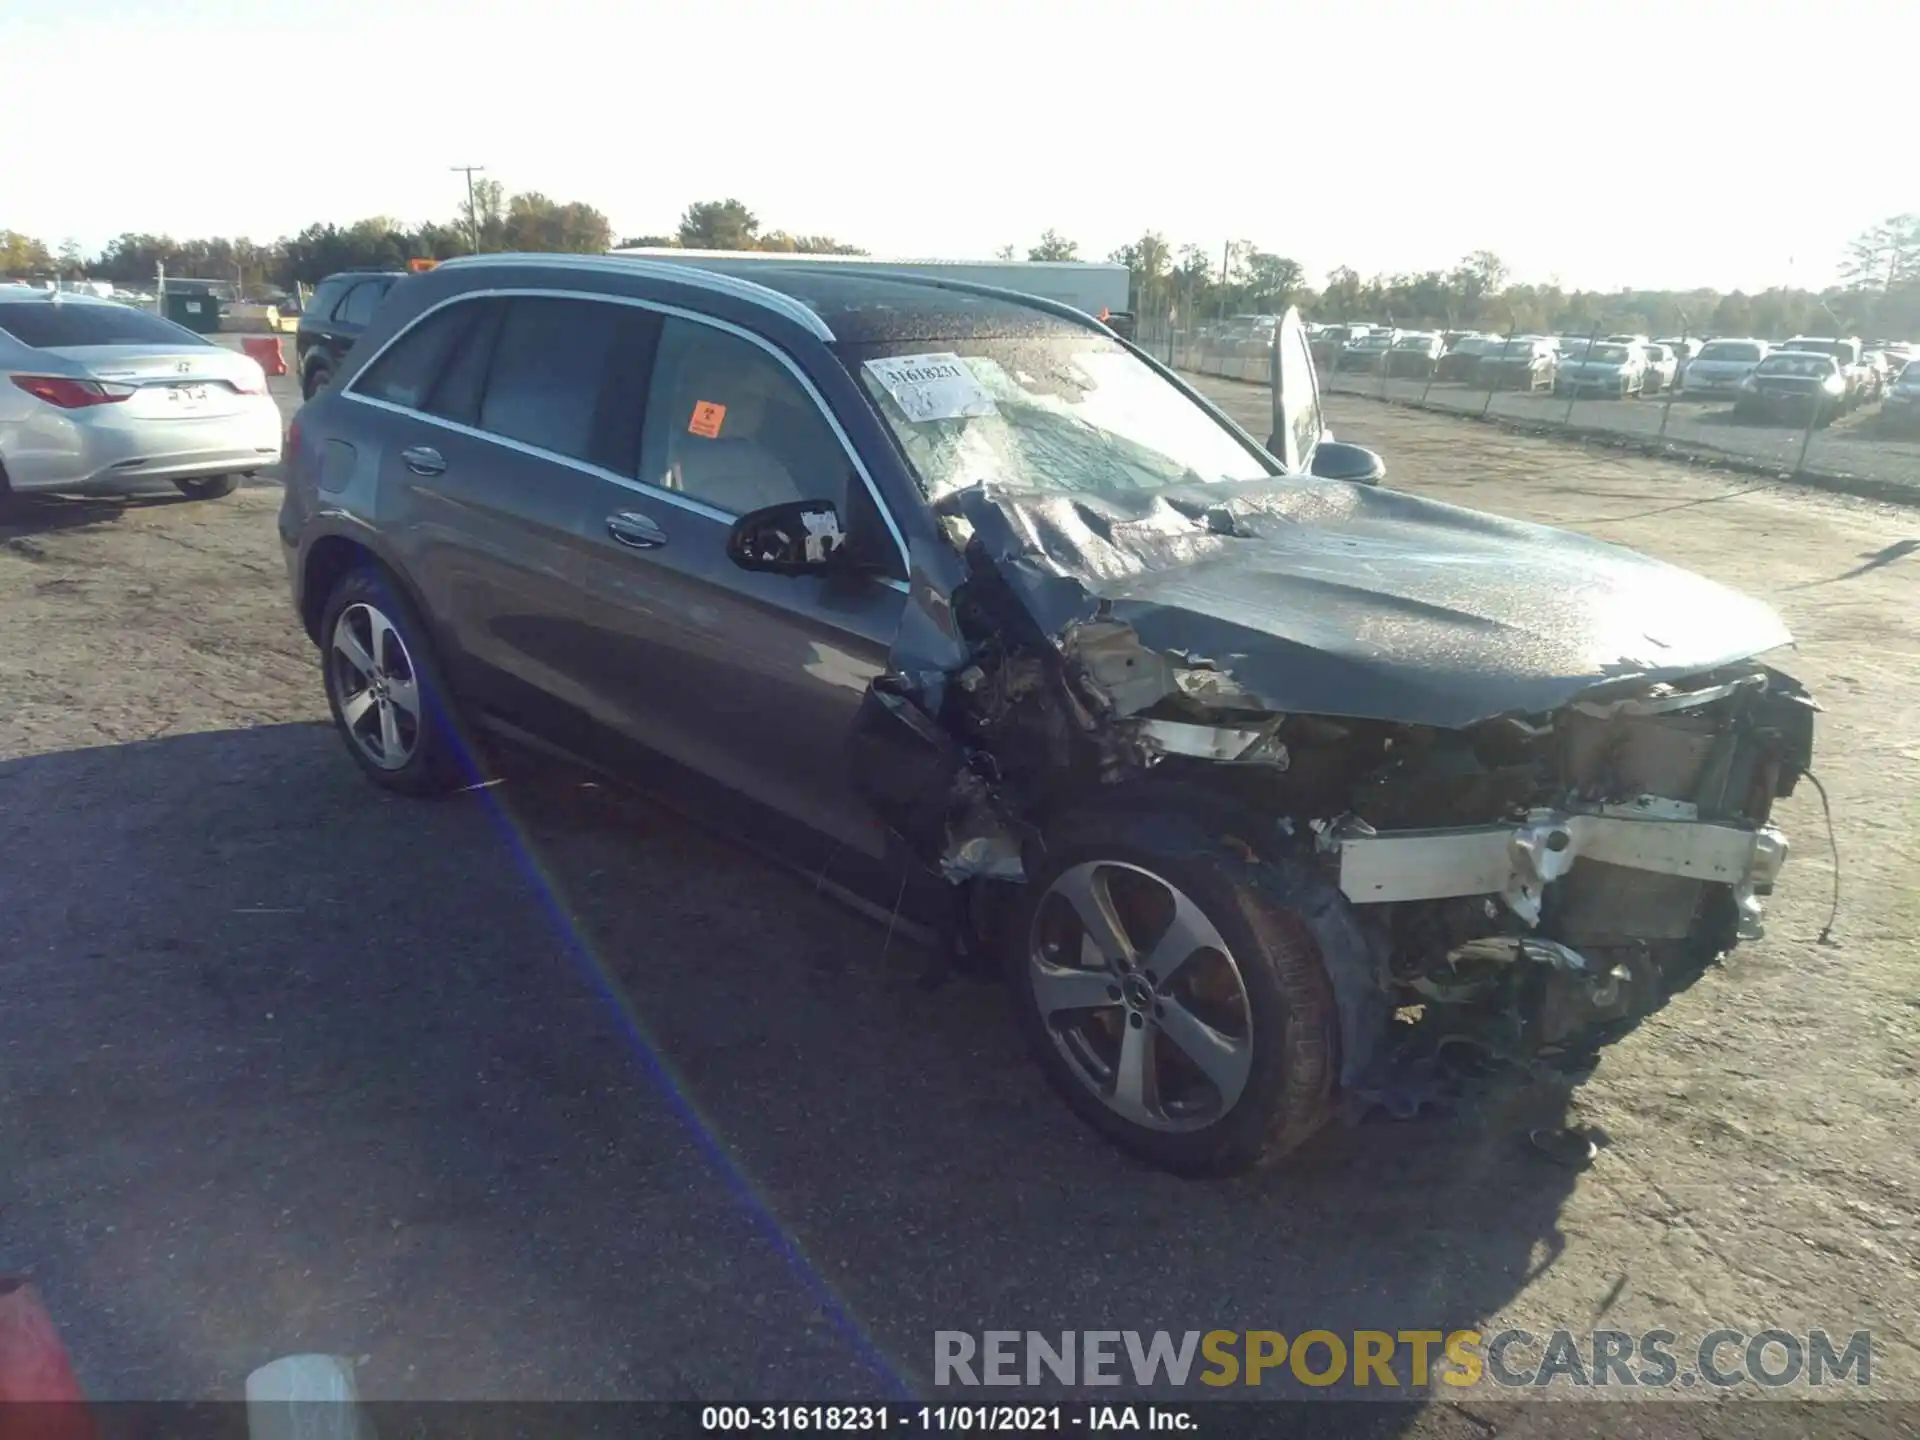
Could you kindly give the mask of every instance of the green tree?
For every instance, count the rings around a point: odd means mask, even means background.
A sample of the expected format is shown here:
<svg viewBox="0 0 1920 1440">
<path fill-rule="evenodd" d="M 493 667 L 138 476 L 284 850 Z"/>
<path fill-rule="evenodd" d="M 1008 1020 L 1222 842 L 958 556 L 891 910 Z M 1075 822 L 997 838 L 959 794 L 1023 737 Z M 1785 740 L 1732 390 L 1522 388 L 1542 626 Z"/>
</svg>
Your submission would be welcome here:
<svg viewBox="0 0 1920 1440">
<path fill-rule="evenodd" d="M 54 260 L 43 241 L 12 230 L 0 230 L 0 275 L 12 274 L 27 275 L 43 273 L 53 268 Z"/>
<path fill-rule="evenodd" d="M 504 188 L 501 182 L 491 177 L 472 181 L 471 203 L 463 203 L 459 208 L 459 222 L 470 238 L 470 244 L 480 252 L 497 251 L 505 247 L 505 229 L 507 209 Z"/>
<path fill-rule="evenodd" d="M 1043 234 L 1038 242 L 1028 250 L 1028 261 L 1076 261 L 1080 259 L 1077 243 L 1061 236 L 1050 227 Z"/>
<path fill-rule="evenodd" d="M 1013 261 L 1015 257 L 1015 245 L 1008 243 L 997 248 L 994 252 L 994 259 L 1002 261 Z"/>
<path fill-rule="evenodd" d="M 729 198 L 724 200 L 696 202 L 687 207 L 678 226 L 677 241 L 686 249 L 726 250 L 750 250 L 758 247 L 760 228 L 759 219 L 738 199 Z"/>
<path fill-rule="evenodd" d="M 1886 294 L 1895 290 L 1904 282 L 1920 279 L 1920 214 L 1909 213 L 1895 216 L 1869 229 L 1851 242 L 1841 270 L 1849 288 Z"/>
<path fill-rule="evenodd" d="M 514 195 L 508 204 L 503 233 L 508 248 L 519 251 L 605 254 L 612 246 L 612 232 L 605 214 L 581 202 L 559 203 L 535 191 Z"/>
<path fill-rule="evenodd" d="M 1296 301 L 1304 285 L 1305 273 L 1303 267 L 1294 260 L 1250 246 L 1241 259 L 1241 270 L 1245 292 L 1243 304 L 1261 313 L 1281 312 Z"/>
<path fill-rule="evenodd" d="M 625 249 L 636 248 L 645 248 L 652 249 L 677 247 L 679 242 L 676 236 L 656 235 L 643 235 L 623 238 L 619 242 L 619 248 Z"/>
<path fill-rule="evenodd" d="M 1155 231 L 1147 231 L 1137 240 L 1113 251 L 1108 257 L 1110 262 L 1127 266 L 1130 273 L 1130 305 L 1136 312 L 1163 315 L 1170 291 L 1168 277 L 1172 267 L 1172 251 L 1163 235 Z"/>
<path fill-rule="evenodd" d="M 845 244 L 827 236 L 792 235 L 782 230 L 775 230 L 762 236 L 755 248 L 765 251 L 801 254 L 822 254 L 863 255 L 867 252 L 855 246 Z"/>
<path fill-rule="evenodd" d="M 1349 266 L 1339 266 L 1329 273 L 1321 298 L 1321 306 L 1333 319 L 1346 320 L 1358 318 L 1363 303 L 1363 285 L 1359 274 Z"/>
</svg>

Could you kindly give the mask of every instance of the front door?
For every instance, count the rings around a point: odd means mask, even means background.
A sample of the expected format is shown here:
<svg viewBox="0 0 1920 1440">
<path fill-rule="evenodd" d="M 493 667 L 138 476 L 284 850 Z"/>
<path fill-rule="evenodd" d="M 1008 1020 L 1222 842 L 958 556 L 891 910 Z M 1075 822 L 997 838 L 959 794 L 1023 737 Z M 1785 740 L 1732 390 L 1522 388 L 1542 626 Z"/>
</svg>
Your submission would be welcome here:
<svg viewBox="0 0 1920 1440">
<path fill-rule="evenodd" d="M 726 559 L 725 540 L 736 517 L 782 501 L 831 500 L 854 528 L 872 520 L 851 457 L 816 394 L 774 350 L 731 328 L 672 316 L 665 318 L 652 367 L 635 484 L 602 483 L 591 561 L 578 576 L 599 648 L 592 669 L 599 710 L 651 749 L 870 858 L 884 854 L 884 831 L 851 788 L 846 750 L 852 722 L 868 683 L 885 668 L 904 607 L 903 588 L 878 575 L 784 577 L 743 571 Z"/>
</svg>

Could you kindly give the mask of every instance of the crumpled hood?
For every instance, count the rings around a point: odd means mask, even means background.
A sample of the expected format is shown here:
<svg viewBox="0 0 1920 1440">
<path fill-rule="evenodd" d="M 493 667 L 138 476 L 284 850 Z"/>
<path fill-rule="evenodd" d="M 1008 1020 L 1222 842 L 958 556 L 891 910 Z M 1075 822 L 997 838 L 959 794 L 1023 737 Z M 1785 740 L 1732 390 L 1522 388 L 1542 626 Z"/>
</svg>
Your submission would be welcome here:
<svg viewBox="0 0 1920 1440">
<path fill-rule="evenodd" d="M 973 527 L 967 562 L 1003 577 L 1047 637 L 1063 640 L 1077 623 L 1108 619 L 1132 626 L 1142 644 L 1187 665 L 1208 662 L 1266 709 L 1458 728 L 1496 715 L 1549 712 L 1608 682 L 1678 679 L 1787 645 L 1792 637 L 1771 608 L 1690 572 L 1586 537 L 1375 487 L 1290 477 L 1231 485 L 1190 486 L 1118 497 L 1005 492 L 975 486 L 943 504 Z"/>
</svg>

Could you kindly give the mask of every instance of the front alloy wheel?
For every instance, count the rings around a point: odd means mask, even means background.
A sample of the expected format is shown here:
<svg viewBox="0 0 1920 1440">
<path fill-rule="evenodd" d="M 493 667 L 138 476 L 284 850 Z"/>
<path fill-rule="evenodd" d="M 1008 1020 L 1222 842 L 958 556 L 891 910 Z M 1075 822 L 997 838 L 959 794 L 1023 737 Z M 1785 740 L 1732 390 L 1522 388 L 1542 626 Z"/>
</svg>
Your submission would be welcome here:
<svg viewBox="0 0 1920 1440">
<path fill-rule="evenodd" d="M 1241 1098 L 1251 1069 L 1254 1044 L 1247 987 L 1233 950 L 1198 904 L 1170 881 L 1144 868 L 1115 861 L 1088 861 L 1057 876 L 1035 912 L 1028 948 L 1028 980 L 1049 1037 L 1071 1072 L 1088 1092 L 1122 1119 L 1154 1131 L 1185 1131 L 1203 1128 L 1221 1119 Z"/>
</svg>

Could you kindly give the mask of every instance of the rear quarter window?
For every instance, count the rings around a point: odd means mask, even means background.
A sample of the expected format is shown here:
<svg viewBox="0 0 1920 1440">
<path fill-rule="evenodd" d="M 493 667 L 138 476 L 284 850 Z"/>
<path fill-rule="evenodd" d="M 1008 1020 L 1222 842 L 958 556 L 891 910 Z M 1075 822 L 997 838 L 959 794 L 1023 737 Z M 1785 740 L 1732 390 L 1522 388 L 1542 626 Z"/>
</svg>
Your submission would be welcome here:
<svg viewBox="0 0 1920 1440">
<path fill-rule="evenodd" d="M 391 279 L 362 281 L 349 290 L 339 305 L 335 318 L 343 324 L 364 328 L 369 324 L 391 286 Z"/>
<path fill-rule="evenodd" d="M 335 279 L 328 279 L 321 282 L 316 288 L 303 312 L 304 315 L 322 318 L 330 317 L 346 287 L 347 282 Z"/>
<path fill-rule="evenodd" d="M 38 348 L 131 345 L 207 345 L 213 343 L 177 325 L 142 310 L 115 304 L 82 304 L 35 301 L 30 303 L 0 302 L 0 328 L 27 345 Z"/>
</svg>

